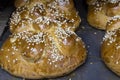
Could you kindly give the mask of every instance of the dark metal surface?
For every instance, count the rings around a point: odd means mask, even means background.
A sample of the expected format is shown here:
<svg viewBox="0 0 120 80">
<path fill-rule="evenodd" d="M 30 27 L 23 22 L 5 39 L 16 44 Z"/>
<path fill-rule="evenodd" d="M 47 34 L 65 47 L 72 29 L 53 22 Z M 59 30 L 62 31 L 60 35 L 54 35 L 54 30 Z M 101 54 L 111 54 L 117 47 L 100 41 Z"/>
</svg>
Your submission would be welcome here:
<svg viewBox="0 0 120 80">
<path fill-rule="evenodd" d="M 82 39 L 84 42 L 88 51 L 87 55 L 88 53 L 87 59 L 85 63 L 86 64 L 84 64 L 76 69 L 76 70 L 69 74 L 63 77 L 61 77 L 54 79 L 44 79 L 47 80 L 120 80 L 120 77 L 119 77 L 109 70 L 104 64 L 101 59 L 100 54 L 100 48 L 102 40 L 103 37 L 105 32 L 94 28 L 89 25 L 86 19 L 87 15 L 87 7 L 85 3 L 85 1 L 79 0 L 74 0 L 75 4 L 75 8 L 76 7 L 78 11 L 80 16 L 81 16 L 81 24 L 76 32 Z M 0 68 L 0 80 L 23 80 L 20 78 L 18 78 L 11 75 L 5 71 Z M 0 44 L 1 45 L 8 36 L 10 34 L 9 30 L 6 30 L 6 31 L 3 35 L 1 39 Z"/>
</svg>

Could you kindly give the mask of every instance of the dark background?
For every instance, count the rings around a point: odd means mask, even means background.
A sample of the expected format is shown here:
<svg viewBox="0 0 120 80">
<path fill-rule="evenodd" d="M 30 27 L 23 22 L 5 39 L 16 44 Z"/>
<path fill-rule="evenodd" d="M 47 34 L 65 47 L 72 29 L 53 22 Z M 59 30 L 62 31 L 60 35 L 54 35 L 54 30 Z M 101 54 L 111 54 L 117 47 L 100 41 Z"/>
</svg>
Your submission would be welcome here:
<svg viewBox="0 0 120 80">
<path fill-rule="evenodd" d="M 14 6 L 14 0 L 0 0 L 0 11 L 2 11 L 6 8 L 12 6 Z"/>
</svg>

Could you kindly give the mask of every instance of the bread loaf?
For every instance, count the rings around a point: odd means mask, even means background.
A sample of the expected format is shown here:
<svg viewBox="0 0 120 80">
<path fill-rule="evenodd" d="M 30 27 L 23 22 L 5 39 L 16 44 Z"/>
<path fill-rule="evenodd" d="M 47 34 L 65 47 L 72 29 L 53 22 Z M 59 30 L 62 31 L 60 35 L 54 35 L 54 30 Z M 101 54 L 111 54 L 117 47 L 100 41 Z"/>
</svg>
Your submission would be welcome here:
<svg viewBox="0 0 120 80">
<path fill-rule="evenodd" d="M 120 12 L 119 14 L 120 6 L 117 4 L 119 4 L 119 0 L 110 0 L 114 2 L 111 4 L 115 4 L 113 5 L 110 4 L 108 9 L 110 10 L 107 10 L 106 15 L 111 16 L 109 19 L 108 23 L 107 21 L 106 30 L 107 30 L 105 35 L 103 39 L 103 42 L 101 48 L 101 55 L 104 62 L 107 66 L 108 67 L 114 72 L 118 75 L 120 76 L 120 37 L 119 39 L 120 33 L 120 14 L 119 16 Z M 117 7 L 114 7 L 115 6 Z"/>
<path fill-rule="evenodd" d="M 106 25 L 110 23 L 111 18 L 113 18 L 115 16 L 120 15 L 120 9 L 119 0 L 87 0 L 88 8 L 88 12 L 87 19 L 90 25 L 91 25 L 96 28 L 104 30 L 109 30 L 108 26 Z"/>
<path fill-rule="evenodd" d="M 10 30 L 12 34 L 5 42 L 2 47 L 0 51 L 0 63 L 1 67 L 10 73 L 15 76 L 18 76 L 23 78 L 34 79 L 48 78 L 62 76 L 65 74 L 67 74 L 75 69 L 83 63 L 85 62 L 86 56 L 86 51 L 85 46 L 80 37 L 77 36 L 75 32 L 76 28 L 78 27 L 80 22 L 80 18 L 77 12 L 74 7 L 73 2 L 72 0 L 29 0 L 24 6 L 17 8 L 17 9 L 12 15 L 10 25 Z"/>
<path fill-rule="evenodd" d="M 119 38 L 120 34 L 120 29 L 117 29 L 113 31 L 108 31 L 105 36 L 104 39 L 104 40 L 101 47 L 101 52 L 102 54 L 101 55 L 104 62 L 107 66 L 109 68 L 118 75 L 120 76 L 120 36 Z"/>
</svg>

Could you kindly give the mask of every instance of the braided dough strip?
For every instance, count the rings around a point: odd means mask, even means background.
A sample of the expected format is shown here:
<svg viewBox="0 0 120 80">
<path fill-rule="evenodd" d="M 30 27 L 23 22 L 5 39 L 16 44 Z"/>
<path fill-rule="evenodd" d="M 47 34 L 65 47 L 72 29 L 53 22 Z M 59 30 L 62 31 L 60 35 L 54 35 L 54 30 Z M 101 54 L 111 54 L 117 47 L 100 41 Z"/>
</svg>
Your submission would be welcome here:
<svg viewBox="0 0 120 80">
<path fill-rule="evenodd" d="M 80 65 L 85 61 L 86 57 L 86 50 L 82 41 L 75 33 L 75 29 L 79 26 L 80 20 L 79 16 L 74 8 L 73 1 L 71 0 L 29 0 L 25 5 L 17 9 L 12 15 L 11 21 L 10 24 L 10 30 L 12 34 L 5 42 L 2 47 L 0 51 L 0 63 L 1 67 L 13 75 L 25 78 L 36 79 L 54 77 L 61 76 L 70 72 L 77 68 Z"/>
</svg>

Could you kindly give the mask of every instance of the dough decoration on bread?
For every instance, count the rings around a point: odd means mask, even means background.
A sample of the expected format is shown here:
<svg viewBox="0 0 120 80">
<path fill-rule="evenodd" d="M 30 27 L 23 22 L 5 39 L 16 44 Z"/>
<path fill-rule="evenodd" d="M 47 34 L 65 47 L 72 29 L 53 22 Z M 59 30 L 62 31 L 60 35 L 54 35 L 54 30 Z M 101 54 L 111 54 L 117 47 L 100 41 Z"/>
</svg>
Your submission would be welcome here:
<svg viewBox="0 0 120 80">
<path fill-rule="evenodd" d="M 119 6 L 117 7 L 116 7 L 113 9 L 114 11 L 108 11 L 107 14 L 108 15 L 110 16 L 108 22 L 107 20 L 106 30 L 107 30 L 105 35 L 103 39 L 103 42 L 101 48 L 101 56 L 104 62 L 107 66 L 108 67 L 114 72 L 118 75 L 120 76 L 120 37 L 119 39 L 120 33 L 120 21 L 119 8 L 120 6 Z M 114 0 L 110 2 L 113 4 L 115 5 L 113 6 L 119 5 L 119 0 L 117 1 Z M 117 9 L 119 11 L 117 12 L 116 12 Z M 110 10 L 112 10 L 111 8 Z M 114 10 L 115 8 L 116 10 Z"/>
<path fill-rule="evenodd" d="M 75 32 L 76 28 L 78 27 L 80 22 L 80 18 L 77 12 L 74 7 L 73 2 L 72 0 L 28 0 L 25 4 L 25 5 L 18 8 L 17 8 L 15 12 L 14 11 L 10 20 L 10 30 L 12 34 L 9 37 L 4 43 L 0 51 L 0 63 L 1 67 L 13 75 L 18 76 L 23 78 L 36 79 L 47 78 L 61 76 L 68 73 L 72 71 L 82 64 L 85 61 L 86 57 L 86 51 L 85 46 L 80 37 L 77 36 Z"/>
<path fill-rule="evenodd" d="M 100 29 L 105 30 L 111 30 L 111 26 L 110 29 L 108 29 L 110 28 L 106 25 L 113 22 L 112 21 L 111 19 L 117 16 L 117 17 L 120 16 L 120 6 L 119 2 L 120 2 L 119 0 L 87 0 L 88 8 L 88 14 L 87 19 L 90 25 L 91 25 L 96 28 Z M 116 26 L 115 27 L 116 29 Z"/>
</svg>

